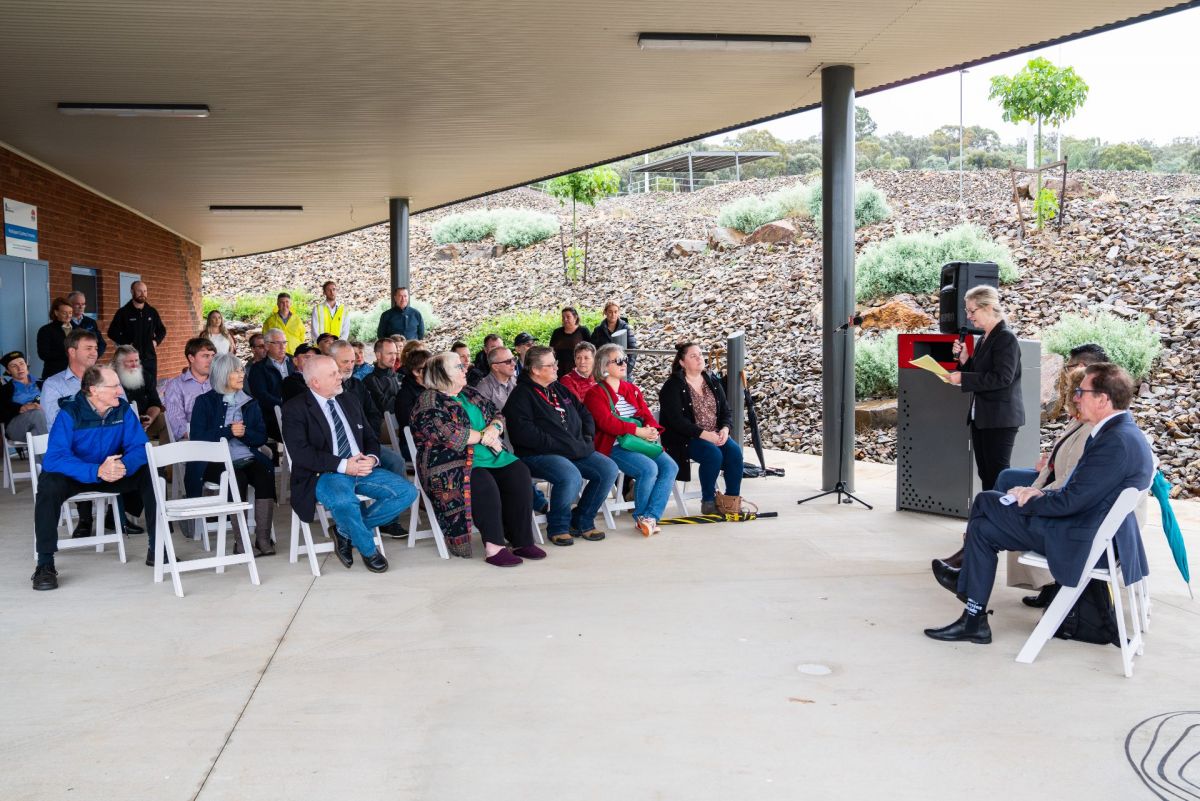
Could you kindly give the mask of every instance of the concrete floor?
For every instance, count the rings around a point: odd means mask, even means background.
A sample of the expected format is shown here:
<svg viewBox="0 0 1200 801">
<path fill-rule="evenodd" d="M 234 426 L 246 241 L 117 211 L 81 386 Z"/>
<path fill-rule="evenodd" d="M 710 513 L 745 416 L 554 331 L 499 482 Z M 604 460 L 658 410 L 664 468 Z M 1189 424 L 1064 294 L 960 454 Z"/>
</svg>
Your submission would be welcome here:
<svg viewBox="0 0 1200 801">
<path fill-rule="evenodd" d="M 1154 799 L 1126 757 L 1126 736 L 1141 720 L 1196 707 L 1200 696 L 1199 605 L 1188 600 L 1153 513 L 1145 537 L 1154 576 L 1153 627 L 1132 679 L 1122 678 L 1117 648 L 1053 641 L 1032 667 L 1012 661 L 1038 617 L 1013 589 L 996 590 L 993 645 L 941 645 L 922 636 L 921 628 L 951 622 L 960 608 L 930 577 L 929 558 L 955 550 L 961 522 L 894 511 L 894 467 L 859 464 L 858 492 L 877 508 L 794 503 L 819 484 L 819 458 L 771 452 L 768 463 L 787 468 L 787 477 L 746 482 L 745 494 L 781 517 L 747 523 L 669 528 L 649 541 L 635 534 L 627 515 L 604 542 L 549 549 L 549 559 L 503 571 L 476 560 L 441 561 L 428 540 L 411 550 L 391 541 L 389 573 L 346 570 L 326 555 L 321 579 L 283 555 L 258 560 L 263 584 L 252 587 L 244 570 L 184 575 L 185 599 L 152 582 L 138 536 L 131 539 L 129 564 L 90 550 L 59 554 L 60 590 L 31 592 L 32 503 L 27 483 L 18 495 L 0 494 L 0 712 L 0 799 L 156 799 L 489 799 L 844 799 L 1011 798 L 1016 791 L 1044 798 Z M 1193 553 L 1200 552 L 1197 504 L 1176 503 Z M 807 664 L 827 667 L 825 675 L 804 673 Z"/>
</svg>

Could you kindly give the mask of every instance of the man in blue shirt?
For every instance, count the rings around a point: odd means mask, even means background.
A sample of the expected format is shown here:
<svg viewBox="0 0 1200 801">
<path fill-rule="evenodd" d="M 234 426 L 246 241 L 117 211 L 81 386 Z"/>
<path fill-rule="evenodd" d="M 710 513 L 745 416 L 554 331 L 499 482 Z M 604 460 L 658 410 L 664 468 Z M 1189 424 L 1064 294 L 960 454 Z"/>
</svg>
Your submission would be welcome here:
<svg viewBox="0 0 1200 801">
<path fill-rule="evenodd" d="M 68 497 L 83 492 L 137 493 L 131 497 L 143 505 L 149 531 L 146 565 L 152 565 L 156 525 L 156 507 L 145 449 L 147 439 L 139 419 L 130 406 L 120 395 L 121 386 L 117 374 L 111 368 L 92 366 L 84 372 L 78 393 L 63 405 L 52 429 L 42 468 L 35 505 L 35 524 L 37 567 L 31 579 L 34 590 L 51 590 L 59 587 L 54 558 L 57 546 L 60 509 Z"/>
<path fill-rule="evenodd" d="M 72 315 L 70 322 L 73 329 L 80 328 L 90 331 L 97 336 L 98 356 L 103 357 L 106 350 L 106 343 L 100 332 L 96 320 L 86 315 L 87 299 L 83 292 L 76 290 L 69 294 L 66 299 L 72 307 Z"/>
</svg>

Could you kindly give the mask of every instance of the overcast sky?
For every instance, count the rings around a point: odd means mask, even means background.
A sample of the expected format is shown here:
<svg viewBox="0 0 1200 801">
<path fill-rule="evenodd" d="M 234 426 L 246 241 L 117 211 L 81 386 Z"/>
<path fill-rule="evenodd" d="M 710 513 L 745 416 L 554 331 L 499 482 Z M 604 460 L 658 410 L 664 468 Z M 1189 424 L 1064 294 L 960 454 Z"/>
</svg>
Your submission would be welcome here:
<svg viewBox="0 0 1200 801">
<path fill-rule="evenodd" d="M 1150 139 L 1163 144 L 1178 136 L 1200 136 L 1200 9 L 1193 9 L 971 69 L 963 78 L 963 123 L 996 129 L 1005 143 L 1024 137 L 1028 127 L 1003 123 L 998 102 L 987 98 L 992 75 L 1017 73 L 1033 56 L 1042 55 L 1058 66 L 1072 66 L 1091 88 L 1085 106 L 1062 128 L 1065 136 L 1098 138 L 1110 142 Z M 867 108 L 878 125 L 877 135 L 898 131 L 923 136 L 942 124 L 959 124 L 959 77 L 956 73 L 860 98 L 857 103 Z M 761 125 L 786 141 L 820 133 L 820 111 L 814 110 Z"/>
</svg>

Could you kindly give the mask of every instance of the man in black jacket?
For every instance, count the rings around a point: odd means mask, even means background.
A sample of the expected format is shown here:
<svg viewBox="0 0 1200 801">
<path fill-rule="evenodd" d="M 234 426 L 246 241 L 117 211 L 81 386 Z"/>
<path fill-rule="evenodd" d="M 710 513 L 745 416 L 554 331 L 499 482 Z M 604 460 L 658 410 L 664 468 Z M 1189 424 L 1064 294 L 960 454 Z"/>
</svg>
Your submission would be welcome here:
<svg viewBox="0 0 1200 801">
<path fill-rule="evenodd" d="M 348 569 L 353 563 L 353 547 L 358 549 L 368 570 L 381 573 L 389 567 L 386 559 L 377 549 L 370 529 L 392 522 L 416 500 L 419 493 L 410 482 L 380 467 L 380 445 L 355 397 L 342 391 L 341 376 L 333 359 L 316 355 L 304 365 L 308 389 L 283 405 L 283 435 L 293 462 L 290 483 L 292 508 L 303 522 L 314 521 L 316 502 L 320 502 L 332 515 L 337 530 L 333 532 L 336 556 Z M 358 499 L 359 494 L 374 499 L 364 510 Z"/>
<path fill-rule="evenodd" d="M 572 545 L 574 535 L 591 540 L 603 539 L 605 534 L 595 528 L 594 519 L 615 481 L 619 469 L 611 459 L 594 451 L 594 420 L 584 406 L 575 399 L 571 392 L 557 382 L 557 360 L 549 347 L 533 346 L 527 352 L 523 371 L 503 410 L 509 438 L 518 457 L 526 463 L 534 477 L 547 480 L 553 487 L 547 525 L 550 541 L 557 545 Z M 586 479 L 588 485 L 580 497 L 579 492 Z M 571 505 L 577 496 L 580 500 L 572 511 Z"/>
<path fill-rule="evenodd" d="M 280 441 L 281 435 L 274 410 L 283 404 L 282 385 L 286 378 L 298 372 L 286 352 L 287 340 L 285 332 L 278 328 L 272 328 L 265 332 L 264 339 L 267 349 L 266 358 L 251 364 L 247 371 L 246 383 L 248 392 L 258 403 L 261 409 L 269 438 L 276 441 Z"/>
<path fill-rule="evenodd" d="M 157 348 L 166 337 L 167 331 L 157 310 L 147 303 L 147 288 L 145 283 L 139 280 L 131 286 L 131 300 L 119 309 L 114 316 L 107 333 L 108 337 L 119 345 L 131 345 L 138 350 L 147 382 L 153 384 L 157 384 Z"/>
<path fill-rule="evenodd" d="M 388 338 L 376 340 L 374 347 L 375 357 L 374 369 L 361 380 L 375 404 L 381 410 L 390 410 L 394 408 L 396 395 L 399 390 L 400 380 L 395 371 L 398 352 L 395 342 Z"/>
<path fill-rule="evenodd" d="M 307 360 L 318 353 L 315 348 L 307 343 L 302 343 L 296 347 L 291 359 L 293 364 L 293 373 L 283 380 L 280 389 L 283 404 L 307 390 L 307 387 L 303 373 Z"/>
</svg>

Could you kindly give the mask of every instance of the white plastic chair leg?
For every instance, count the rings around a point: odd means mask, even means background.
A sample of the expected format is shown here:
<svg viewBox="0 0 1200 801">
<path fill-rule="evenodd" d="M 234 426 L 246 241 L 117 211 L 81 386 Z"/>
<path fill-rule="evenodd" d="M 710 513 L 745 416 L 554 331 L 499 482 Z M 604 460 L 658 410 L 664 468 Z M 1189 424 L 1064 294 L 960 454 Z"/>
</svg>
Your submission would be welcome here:
<svg viewBox="0 0 1200 801">
<path fill-rule="evenodd" d="M 1081 594 L 1087 582 L 1086 575 L 1076 587 L 1062 587 L 1021 649 L 1015 661 L 1029 665 L 1034 661 L 1044 646 L 1054 635 Z"/>
</svg>

